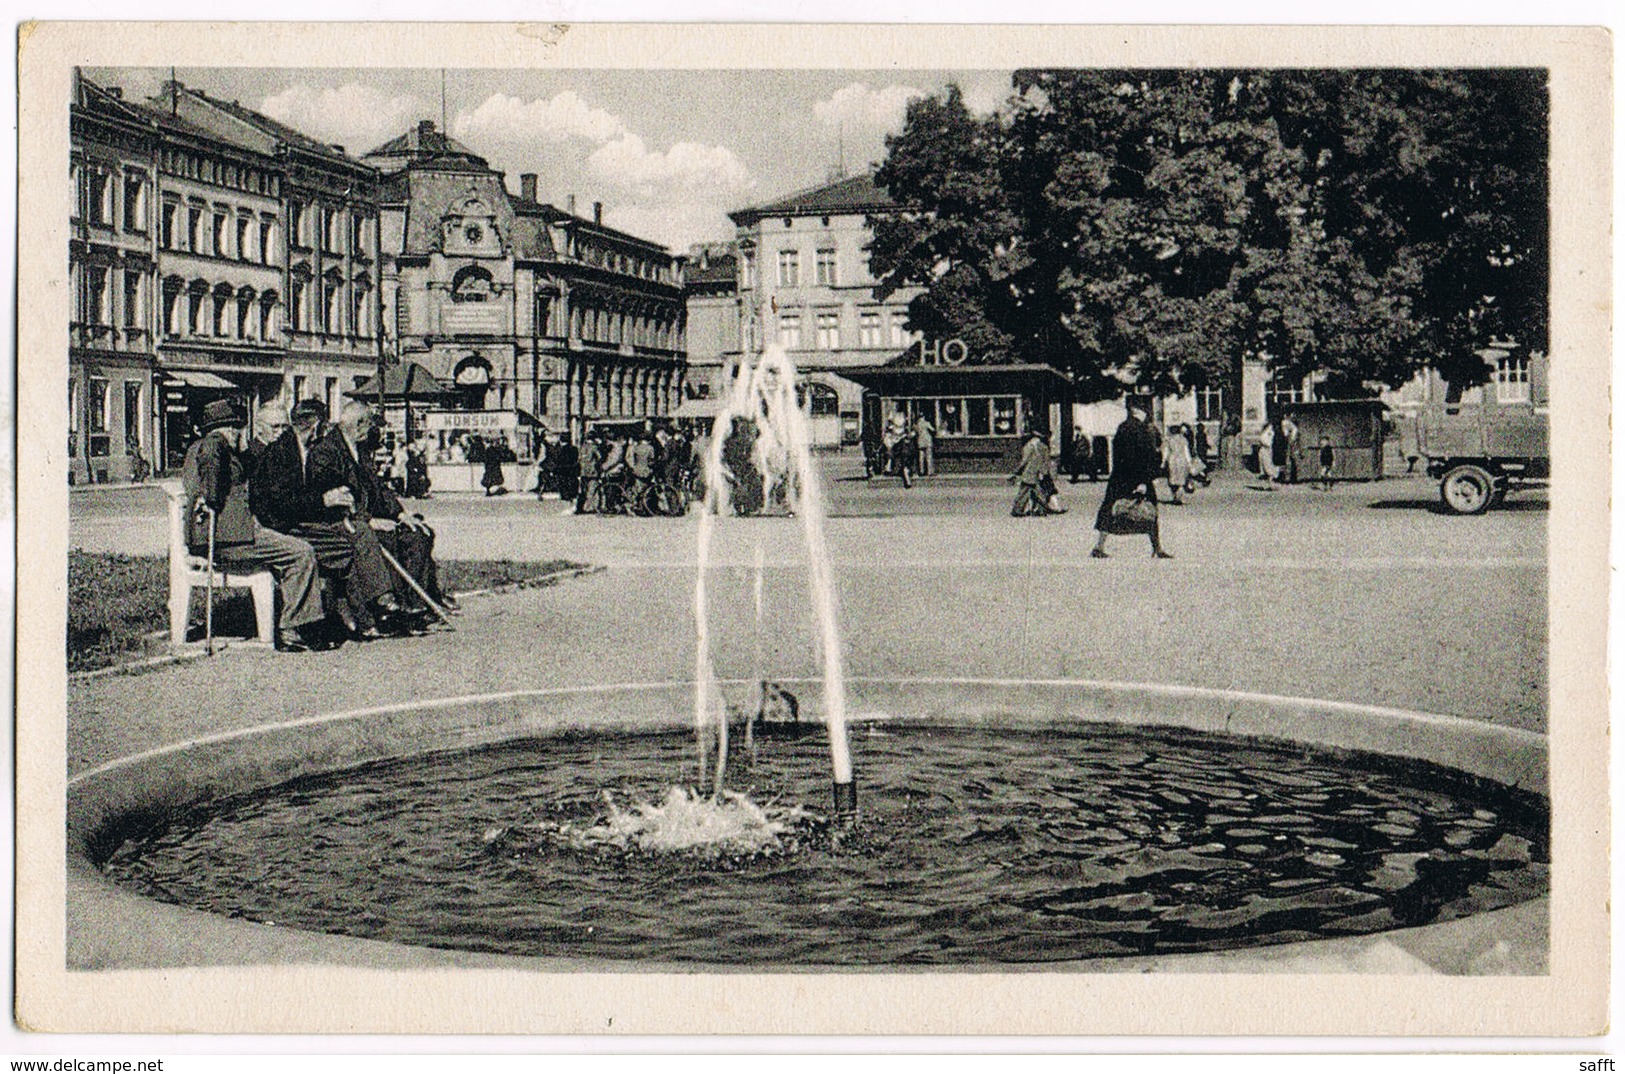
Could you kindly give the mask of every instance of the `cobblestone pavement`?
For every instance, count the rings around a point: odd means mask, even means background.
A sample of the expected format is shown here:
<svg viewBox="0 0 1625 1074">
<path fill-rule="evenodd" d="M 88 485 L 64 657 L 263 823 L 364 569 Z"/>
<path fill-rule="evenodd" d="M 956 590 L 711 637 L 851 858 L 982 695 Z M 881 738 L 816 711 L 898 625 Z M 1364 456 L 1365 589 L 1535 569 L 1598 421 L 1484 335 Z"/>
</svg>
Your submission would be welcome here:
<svg viewBox="0 0 1625 1074">
<path fill-rule="evenodd" d="M 1101 485 L 1061 485 L 1070 513 L 1041 519 L 1008 517 L 1009 487 L 994 478 L 938 478 L 904 491 L 893 481 L 851 481 L 849 458 L 825 460 L 832 516 L 829 526 L 849 674 L 872 676 L 1066 677 L 1187 684 L 1396 706 L 1546 730 L 1547 518 L 1544 493 L 1521 493 L 1486 517 L 1458 518 L 1438 513 L 1435 483 L 1420 477 L 1339 486 L 1329 494 L 1299 487 L 1268 493 L 1237 477 L 1197 492 L 1186 506 L 1164 506 L 1164 540 L 1177 559 L 1153 562 L 1141 538 L 1113 538 L 1108 561 L 1087 558 Z M 394 701 L 506 689 L 691 677 L 695 520 L 571 517 L 556 500 L 446 496 L 419 505 L 437 529 L 443 558 L 574 559 L 606 569 L 553 587 L 470 598 L 454 631 L 345 647 L 332 653 L 285 655 L 240 648 L 210 660 L 70 683 L 68 702 L 69 772 L 143 749 L 242 726 Z M 792 677 L 817 675 L 799 519 L 761 518 L 721 522 L 711 589 L 722 676 L 752 675 Z M 163 500 L 153 489 L 76 491 L 71 498 L 70 544 L 86 549 L 157 554 L 164 548 Z M 759 547 L 764 565 L 765 619 L 757 646 L 750 584 Z"/>
</svg>

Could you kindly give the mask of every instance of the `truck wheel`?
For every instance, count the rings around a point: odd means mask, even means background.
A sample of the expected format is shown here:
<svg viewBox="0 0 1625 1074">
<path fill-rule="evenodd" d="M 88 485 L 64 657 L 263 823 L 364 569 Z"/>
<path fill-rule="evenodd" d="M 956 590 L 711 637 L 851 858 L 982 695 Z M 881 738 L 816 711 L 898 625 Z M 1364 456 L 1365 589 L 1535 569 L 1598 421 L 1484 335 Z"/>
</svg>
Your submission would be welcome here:
<svg viewBox="0 0 1625 1074">
<path fill-rule="evenodd" d="M 1480 467 L 1472 465 L 1460 465 L 1451 469 L 1443 476 L 1440 486 L 1441 499 L 1446 508 L 1455 514 L 1470 515 L 1482 514 L 1489 508 L 1494 497 L 1495 483 L 1490 473 Z"/>
</svg>

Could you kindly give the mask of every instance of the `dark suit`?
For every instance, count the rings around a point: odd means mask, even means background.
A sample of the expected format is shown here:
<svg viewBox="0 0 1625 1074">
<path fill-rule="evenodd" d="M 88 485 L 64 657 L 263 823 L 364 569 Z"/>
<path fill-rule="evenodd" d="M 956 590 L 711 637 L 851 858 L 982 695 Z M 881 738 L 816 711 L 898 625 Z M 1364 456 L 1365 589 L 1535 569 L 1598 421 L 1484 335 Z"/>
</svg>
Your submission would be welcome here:
<svg viewBox="0 0 1625 1074">
<path fill-rule="evenodd" d="M 326 518 L 321 494 L 309 485 L 294 430 L 289 429 L 258 453 L 258 463 L 250 489 L 250 505 L 258 521 L 267 528 L 299 537 L 312 544 L 323 574 L 343 579 L 344 598 L 359 618 L 371 603 L 393 590 L 394 581 L 375 534 L 363 525 L 345 529 L 342 518 Z"/>
<path fill-rule="evenodd" d="M 335 426 L 310 446 L 307 453 L 306 470 L 309 492 L 319 501 L 331 489 L 348 487 L 354 501 L 353 516 L 358 527 L 375 519 L 399 521 L 404 511 L 395 495 L 376 475 L 369 464 L 363 462 L 352 452 L 339 427 Z M 434 534 L 398 525 L 394 528 L 375 531 L 380 543 L 435 601 L 442 600 L 433 555 Z M 404 580 L 396 579 L 395 594 L 402 606 L 409 609 L 420 608 L 422 601 Z M 324 508 L 327 518 L 343 517 L 347 509 Z"/>
</svg>

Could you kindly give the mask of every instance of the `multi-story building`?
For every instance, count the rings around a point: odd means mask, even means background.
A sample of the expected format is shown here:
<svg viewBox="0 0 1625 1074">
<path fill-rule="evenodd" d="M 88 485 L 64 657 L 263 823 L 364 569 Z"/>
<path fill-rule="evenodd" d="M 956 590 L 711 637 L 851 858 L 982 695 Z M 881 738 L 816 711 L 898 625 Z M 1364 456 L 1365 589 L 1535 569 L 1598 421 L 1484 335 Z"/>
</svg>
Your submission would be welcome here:
<svg viewBox="0 0 1625 1074">
<path fill-rule="evenodd" d="M 70 108 L 70 170 L 73 192 L 70 224 L 69 481 L 76 483 L 128 480 L 139 466 L 152 461 L 158 440 L 153 389 L 154 345 L 154 131 L 141 110 L 125 103 L 119 90 L 102 88 L 76 76 Z"/>
<path fill-rule="evenodd" d="M 272 141 L 244 126 L 225 132 L 198 123 L 181 107 L 190 95 L 169 85 L 166 100 L 142 107 L 155 130 L 157 303 L 157 384 L 162 396 L 162 469 L 179 467 L 203 405 L 215 398 L 232 397 L 252 406 L 282 393 L 286 346 L 281 329 L 286 257 L 280 234 L 282 172 Z"/>
<path fill-rule="evenodd" d="M 716 398 L 721 394 L 728 371 L 737 364 L 742 353 L 742 324 L 739 285 L 739 261 L 737 244 L 730 242 L 694 244 L 687 254 L 683 271 L 687 332 L 688 374 L 684 392 L 693 400 Z"/>
<path fill-rule="evenodd" d="M 815 438 L 821 446 L 857 441 L 863 389 L 839 374 L 843 367 L 873 366 L 893 358 L 918 340 L 907 328 L 907 305 L 919 289 L 904 289 L 881 301 L 874 296 L 875 280 L 869 269 L 869 214 L 897 209 L 897 203 L 866 174 L 837 180 L 756 207 L 737 210 L 729 214 L 737 229 L 742 346 L 753 351 L 772 341 L 782 344 L 806 379 Z"/>
<path fill-rule="evenodd" d="M 259 288 L 247 306 L 240 288 L 235 300 L 242 315 L 226 317 L 239 342 L 280 346 L 278 390 L 290 400 L 318 397 L 335 417 L 346 393 L 376 374 L 381 354 L 378 274 L 378 172 L 346 154 L 343 147 L 325 144 L 245 107 L 170 82 L 153 106 L 212 134 L 222 142 L 242 146 L 272 161 L 274 197 L 264 198 L 251 181 L 203 205 L 206 253 L 217 260 L 270 267 L 279 277 L 269 289 Z M 254 319 L 268 326 L 279 292 L 283 302 L 280 339 L 255 332 Z M 188 226 L 196 191 L 188 192 Z"/>
<path fill-rule="evenodd" d="M 538 200 L 534 173 L 520 176 L 520 194 L 507 193 L 503 176 L 473 151 L 424 122 L 364 156 L 383 176 L 380 207 L 381 270 L 386 346 L 404 362 L 417 362 L 454 389 L 447 403 L 465 412 L 426 421 L 434 432 L 476 429 L 508 435 L 523 452 L 536 428 L 579 433 L 594 420 L 668 415 L 678 403 L 684 374 L 684 325 L 680 265 L 662 246 L 605 226 L 598 202 L 588 219 Z"/>
</svg>

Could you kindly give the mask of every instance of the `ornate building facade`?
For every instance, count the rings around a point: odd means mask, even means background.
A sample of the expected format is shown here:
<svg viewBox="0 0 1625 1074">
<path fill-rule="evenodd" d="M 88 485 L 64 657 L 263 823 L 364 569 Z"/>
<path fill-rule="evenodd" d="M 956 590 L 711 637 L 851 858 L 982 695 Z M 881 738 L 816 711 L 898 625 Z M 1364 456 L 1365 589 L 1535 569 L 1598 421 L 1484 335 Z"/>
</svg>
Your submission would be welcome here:
<svg viewBox="0 0 1625 1074">
<path fill-rule="evenodd" d="M 383 302 L 387 347 L 404 362 L 417 362 L 455 389 L 454 404 L 462 409 L 512 415 L 491 428 L 513 433 L 522 448 L 532 439 L 522 428 L 581 433 L 592 422 L 670 415 L 678 403 L 685 374 L 681 264 L 659 245 L 607 227 L 596 202 L 590 219 L 538 200 L 534 173 L 520 176 L 520 194 L 509 194 L 502 174 L 467 147 L 425 122 L 367 154 L 364 160 L 382 172 L 381 214 Z"/>
<path fill-rule="evenodd" d="M 120 91 L 76 76 L 72 110 L 71 167 L 74 190 L 70 271 L 73 282 L 70 358 L 71 481 L 126 480 L 144 463 L 161 472 L 179 467 L 204 404 L 226 396 L 250 406 L 272 399 L 323 398 L 335 412 L 344 392 L 374 374 L 381 356 L 377 276 L 377 173 L 334 147 L 324 145 L 252 111 L 170 81 L 150 102 L 126 101 Z"/>
</svg>

